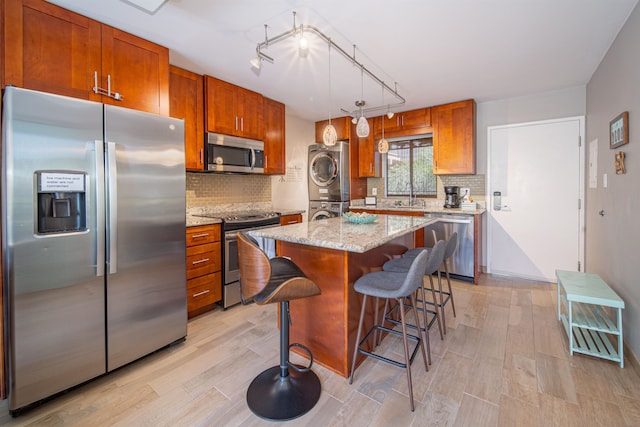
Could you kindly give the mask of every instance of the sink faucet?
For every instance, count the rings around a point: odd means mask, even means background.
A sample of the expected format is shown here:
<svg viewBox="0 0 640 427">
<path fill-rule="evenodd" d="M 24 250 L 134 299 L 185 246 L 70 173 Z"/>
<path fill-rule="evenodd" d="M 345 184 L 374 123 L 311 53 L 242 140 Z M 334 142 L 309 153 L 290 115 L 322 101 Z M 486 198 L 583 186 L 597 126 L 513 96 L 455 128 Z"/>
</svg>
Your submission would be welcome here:
<svg viewBox="0 0 640 427">
<path fill-rule="evenodd" d="M 409 204 L 408 204 L 411 208 L 413 205 L 413 201 L 414 197 L 413 192 L 413 186 L 410 182 L 409 187 Z"/>
</svg>

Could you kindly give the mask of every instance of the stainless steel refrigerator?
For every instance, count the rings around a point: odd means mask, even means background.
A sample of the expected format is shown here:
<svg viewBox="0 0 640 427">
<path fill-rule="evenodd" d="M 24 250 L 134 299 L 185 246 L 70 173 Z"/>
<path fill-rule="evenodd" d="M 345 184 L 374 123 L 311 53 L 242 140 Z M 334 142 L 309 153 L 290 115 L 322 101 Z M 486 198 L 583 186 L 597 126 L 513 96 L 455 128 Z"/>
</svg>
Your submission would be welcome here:
<svg viewBox="0 0 640 427">
<path fill-rule="evenodd" d="M 102 104 L 16 88 L 8 87 L 3 94 L 2 153 L 2 234 L 3 276 L 7 329 L 7 351 L 9 362 L 9 409 L 14 413 L 35 402 L 122 366 L 186 336 L 187 328 L 185 258 L 185 178 L 183 121 Z"/>
</svg>

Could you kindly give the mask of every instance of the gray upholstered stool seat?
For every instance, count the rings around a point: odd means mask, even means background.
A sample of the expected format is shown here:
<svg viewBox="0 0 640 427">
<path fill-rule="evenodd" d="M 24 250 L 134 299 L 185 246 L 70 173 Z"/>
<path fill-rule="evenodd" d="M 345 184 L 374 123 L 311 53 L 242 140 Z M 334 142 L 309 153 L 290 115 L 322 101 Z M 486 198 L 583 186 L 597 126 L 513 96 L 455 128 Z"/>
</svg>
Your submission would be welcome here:
<svg viewBox="0 0 640 427">
<path fill-rule="evenodd" d="M 414 292 L 421 286 L 428 258 L 426 253 L 416 257 L 408 270 L 403 273 L 385 272 L 374 272 L 363 275 L 354 284 L 355 291 L 363 295 L 361 311 L 351 369 L 350 385 L 353 381 L 355 370 L 356 360 L 359 353 L 406 369 L 411 412 L 414 410 L 414 405 L 411 372 L 411 364 L 420 348 L 426 369 L 428 372 L 428 364 L 423 341 L 420 335 L 421 330 L 419 317 L 416 308 Z M 375 347 L 377 330 L 397 335 L 402 335 L 404 347 L 404 363 L 373 353 Z M 379 298 L 393 298 L 397 300 L 400 307 L 400 313 L 402 332 L 397 331 L 377 324 L 377 310 Z M 366 333 L 365 337 L 361 340 L 363 324 L 367 303 L 368 295 L 376 298 L 376 312 L 373 327 Z M 404 302 L 405 298 L 410 298 L 419 336 L 409 335 L 407 332 L 407 325 L 405 319 L 405 307 Z M 410 355 L 408 341 L 410 339 L 417 343 Z M 369 340 L 373 333 L 373 341 Z"/>
<path fill-rule="evenodd" d="M 434 323 L 438 324 L 441 339 L 444 339 L 443 330 L 443 325 L 441 320 L 438 301 L 434 290 L 432 274 L 437 270 L 442 262 L 445 250 L 445 241 L 438 241 L 434 247 L 427 250 L 420 250 L 416 252 L 419 254 L 427 254 L 428 260 L 425 270 L 425 275 L 428 275 L 431 287 L 427 289 L 431 290 L 432 301 L 427 301 L 426 296 L 427 288 L 422 283 L 420 287 L 421 297 L 416 301 L 423 304 L 418 309 L 423 312 L 425 330 L 425 334 L 428 338 L 428 331 Z M 402 258 L 393 259 L 386 262 L 383 266 L 384 272 L 396 272 L 407 271 L 407 266 L 409 266 L 415 258 L 402 256 Z M 397 304 L 387 311 L 387 304 L 385 304 L 384 320 L 393 323 L 397 323 L 397 320 L 390 316 L 399 308 Z M 427 317 L 427 313 L 434 315 L 429 322 Z M 429 342 L 427 341 L 429 360 L 430 361 L 430 355 Z M 427 305 L 432 306 L 433 310 L 429 309 Z"/>
<path fill-rule="evenodd" d="M 419 248 L 415 248 L 407 250 L 403 255 L 403 257 L 413 258 L 423 251 L 428 251 L 432 248 L 421 247 L 417 247 Z"/>
<path fill-rule="evenodd" d="M 438 288 L 436 291 L 439 295 L 439 302 L 437 302 L 442 318 L 443 331 L 446 335 L 446 330 L 445 305 L 450 301 L 454 317 L 456 317 L 455 305 L 453 295 L 450 278 L 449 267 L 449 261 L 457 249 L 458 241 L 458 235 L 455 231 L 447 238 L 443 260 L 444 270 L 447 281 L 448 291 L 443 291 L 440 276 L 440 271 L 438 271 L 439 276 L 438 281 Z M 402 258 L 391 260 L 384 265 L 384 270 L 389 271 L 400 271 L 410 264 L 410 260 L 424 250 L 430 251 L 430 248 L 416 248 L 408 250 L 404 253 Z"/>
</svg>

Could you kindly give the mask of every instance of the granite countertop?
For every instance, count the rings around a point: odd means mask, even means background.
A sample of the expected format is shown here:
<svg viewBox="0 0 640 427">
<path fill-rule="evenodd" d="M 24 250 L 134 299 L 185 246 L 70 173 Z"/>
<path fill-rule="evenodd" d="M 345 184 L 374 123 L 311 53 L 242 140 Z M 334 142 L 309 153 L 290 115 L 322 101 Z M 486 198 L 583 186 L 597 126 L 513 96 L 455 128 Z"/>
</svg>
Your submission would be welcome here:
<svg viewBox="0 0 640 427">
<path fill-rule="evenodd" d="M 218 224 L 222 223 L 222 218 L 228 216 L 234 212 L 242 213 L 248 210 L 254 211 L 275 212 L 279 212 L 281 216 L 288 215 L 303 214 L 306 210 L 286 209 L 268 208 L 261 206 L 257 208 L 253 207 L 248 207 L 231 209 L 225 206 L 226 210 L 215 210 L 211 208 L 197 208 L 186 214 L 186 227 Z M 214 215 L 219 214 L 221 218 L 212 218 L 197 216 L 204 213 Z"/>
<path fill-rule="evenodd" d="M 277 240 L 351 252 L 363 253 L 390 241 L 397 237 L 416 231 L 438 220 L 432 218 L 391 215 L 379 215 L 376 221 L 370 224 L 352 224 L 343 218 L 338 217 L 289 225 L 285 227 L 278 227 L 255 230 L 249 232 L 252 236 L 273 239 Z"/>
<path fill-rule="evenodd" d="M 191 215 L 186 215 L 186 227 L 198 226 L 218 224 L 222 224 L 222 220 L 219 218 L 210 218 Z"/>
<path fill-rule="evenodd" d="M 414 207 L 404 206 L 376 206 L 354 205 L 350 205 L 348 209 L 357 209 L 371 211 L 381 210 L 388 211 L 411 212 L 434 213 L 459 214 L 472 215 L 481 215 L 486 212 L 486 208 L 479 208 L 471 210 L 456 208 L 432 207 L 434 206 L 426 207 L 418 206 Z"/>
</svg>

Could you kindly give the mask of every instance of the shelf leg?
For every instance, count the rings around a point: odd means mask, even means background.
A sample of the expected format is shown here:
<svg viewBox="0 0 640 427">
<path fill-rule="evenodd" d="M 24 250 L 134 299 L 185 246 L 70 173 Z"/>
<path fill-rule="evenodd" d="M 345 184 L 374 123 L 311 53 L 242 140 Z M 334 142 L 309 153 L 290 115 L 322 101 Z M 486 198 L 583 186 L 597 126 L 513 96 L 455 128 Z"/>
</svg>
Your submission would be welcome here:
<svg viewBox="0 0 640 427">
<path fill-rule="evenodd" d="M 568 301 L 568 335 L 569 341 L 570 355 L 573 356 L 574 346 L 573 329 L 572 308 L 572 301 Z"/>
<path fill-rule="evenodd" d="M 619 333 L 618 342 L 618 352 L 620 359 L 620 368 L 624 368 L 623 342 L 623 338 L 622 317 L 622 309 L 618 307 L 617 312 L 617 324 Z"/>
</svg>

